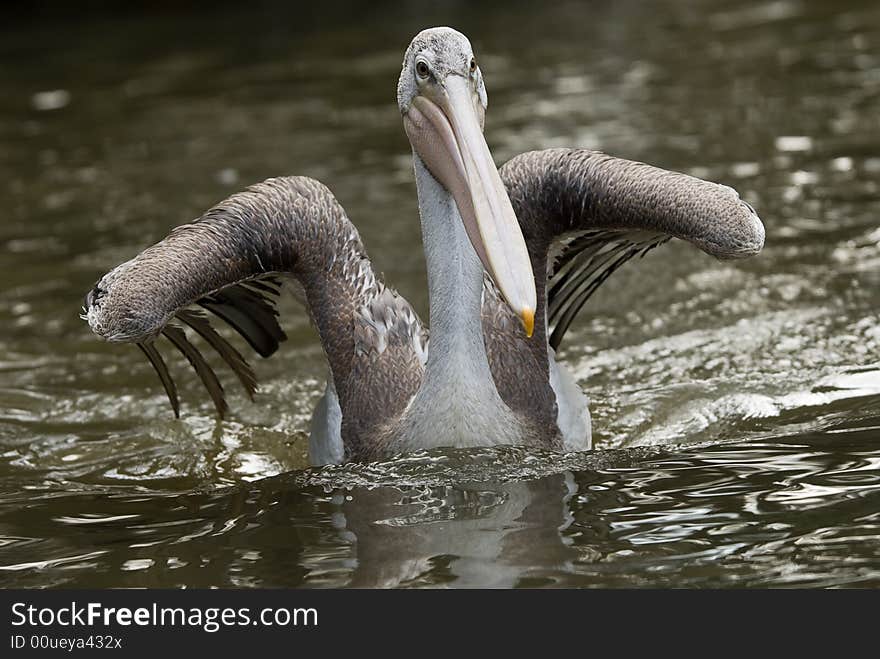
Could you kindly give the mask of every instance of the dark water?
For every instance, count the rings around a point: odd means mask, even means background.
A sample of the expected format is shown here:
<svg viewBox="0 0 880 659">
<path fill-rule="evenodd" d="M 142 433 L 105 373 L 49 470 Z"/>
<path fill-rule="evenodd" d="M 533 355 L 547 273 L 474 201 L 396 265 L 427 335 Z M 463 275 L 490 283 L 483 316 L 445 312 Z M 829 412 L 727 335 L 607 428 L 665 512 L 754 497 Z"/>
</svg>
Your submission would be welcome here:
<svg viewBox="0 0 880 659">
<path fill-rule="evenodd" d="M 879 586 L 880 570 L 880 9 L 876 2 L 610 2 L 556 6 L 522 3 L 337 7 L 306 15 L 271 3 L 188 12 L 18 14 L 0 30 L 0 586 Z M 305 470 L 307 420 L 324 384 L 325 366 L 319 344 L 293 299 L 282 305 L 289 340 L 274 358 L 255 364 L 264 387 L 253 406 L 228 381 L 233 417 L 219 424 L 195 376 L 175 363 L 184 405 L 182 421 L 173 421 L 156 377 L 135 349 L 100 343 L 77 317 L 83 294 L 101 274 L 237 189 L 272 175 L 299 173 L 320 178 L 335 191 L 360 229 L 376 266 L 425 315 L 427 303 L 410 157 L 394 98 L 402 51 L 418 29 L 445 22 L 466 31 L 474 43 L 490 93 L 487 137 L 499 163 L 524 150 L 560 145 L 595 148 L 733 185 L 757 208 L 767 227 L 767 246 L 758 259 L 720 263 L 683 244 L 670 244 L 616 274 L 592 301 L 562 353 L 592 400 L 598 451 L 565 456 L 509 450 L 421 454 L 381 464 Z"/>
</svg>

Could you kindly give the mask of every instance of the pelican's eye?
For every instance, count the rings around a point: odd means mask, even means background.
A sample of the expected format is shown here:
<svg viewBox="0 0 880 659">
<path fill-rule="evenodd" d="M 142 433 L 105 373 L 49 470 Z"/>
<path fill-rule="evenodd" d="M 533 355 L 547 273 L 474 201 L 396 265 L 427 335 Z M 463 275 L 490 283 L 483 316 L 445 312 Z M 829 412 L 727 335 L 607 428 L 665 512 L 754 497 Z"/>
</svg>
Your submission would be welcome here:
<svg viewBox="0 0 880 659">
<path fill-rule="evenodd" d="M 420 78 L 425 79 L 429 76 L 430 72 L 429 68 L 426 62 L 422 60 L 416 61 L 416 73 Z"/>
<path fill-rule="evenodd" d="M 475 73 L 475 72 L 477 68 L 477 64 L 474 58 L 472 57 L 470 61 L 469 68 L 471 74 Z"/>
</svg>

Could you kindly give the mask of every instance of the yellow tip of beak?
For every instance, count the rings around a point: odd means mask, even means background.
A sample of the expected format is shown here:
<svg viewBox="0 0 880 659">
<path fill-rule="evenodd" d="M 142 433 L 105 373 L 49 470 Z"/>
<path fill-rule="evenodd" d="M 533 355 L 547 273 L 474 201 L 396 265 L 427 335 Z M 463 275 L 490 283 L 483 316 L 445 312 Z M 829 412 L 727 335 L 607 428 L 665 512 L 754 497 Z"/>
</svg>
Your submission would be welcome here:
<svg viewBox="0 0 880 659">
<path fill-rule="evenodd" d="M 525 308 L 521 313 L 521 317 L 523 324 L 525 330 L 526 336 L 530 338 L 533 334 L 534 328 L 534 310 L 529 308 Z"/>
</svg>

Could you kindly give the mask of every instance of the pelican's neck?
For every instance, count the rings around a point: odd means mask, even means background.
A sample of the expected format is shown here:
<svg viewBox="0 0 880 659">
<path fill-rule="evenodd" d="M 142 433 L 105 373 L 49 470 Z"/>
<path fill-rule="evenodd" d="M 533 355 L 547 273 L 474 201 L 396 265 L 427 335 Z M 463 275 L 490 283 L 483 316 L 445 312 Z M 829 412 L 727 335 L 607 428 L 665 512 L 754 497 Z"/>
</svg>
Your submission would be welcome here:
<svg viewBox="0 0 880 659">
<path fill-rule="evenodd" d="M 424 383 L 421 391 L 425 396 L 474 394 L 499 400 L 487 359 L 482 329 L 481 316 L 484 269 L 468 237 L 453 197 L 428 171 L 421 159 L 414 154 L 416 178 L 429 288 L 430 341 Z"/>
</svg>

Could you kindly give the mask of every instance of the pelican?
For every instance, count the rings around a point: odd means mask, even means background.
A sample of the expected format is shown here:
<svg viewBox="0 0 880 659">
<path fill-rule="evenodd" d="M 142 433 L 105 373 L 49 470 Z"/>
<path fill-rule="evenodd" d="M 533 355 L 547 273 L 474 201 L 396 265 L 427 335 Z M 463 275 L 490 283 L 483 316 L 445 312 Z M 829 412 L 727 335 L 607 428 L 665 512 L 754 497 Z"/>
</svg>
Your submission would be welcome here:
<svg viewBox="0 0 880 659">
<path fill-rule="evenodd" d="M 754 210 L 730 187 L 589 150 L 558 148 L 521 154 L 497 169 L 483 135 L 487 96 L 482 74 L 466 36 L 446 26 L 419 32 L 406 50 L 397 89 L 398 104 L 412 151 L 428 279 L 430 333 L 408 302 L 383 282 L 373 268 L 358 232 L 330 190 L 314 179 L 299 176 L 267 179 L 220 202 L 195 221 L 175 228 L 166 238 L 104 275 L 86 297 L 83 318 L 105 341 L 135 343 L 155 367 L 176 416 L 180 416 L 177 390 L 156 344 L 162 336 L 186 357 L 207 389 L 221 418 L 228 411 L 221 382 L 191 338 L 197 335 L 227 363 L 252 399 L 257 386 L 254 372 L 240 352 L 210 324 L 209 314 L 229 323 L 260 356 L 269 357 L 284 339 L 275 304 L 282 285 L 289 286 L 304 304 L 316 328 L 330 368 L 326 389 L 313 414 L 309 446 L 313 464 L 377 460 L 417 449 L 513 444 L 567 451 L 591 448 L 590 402 L 555 355 L 562 338 L 589 297 L 624 262 L 676 237 L 720 259 L 743 258 L 761 251 L 765 230 Z"/>
</svg>

